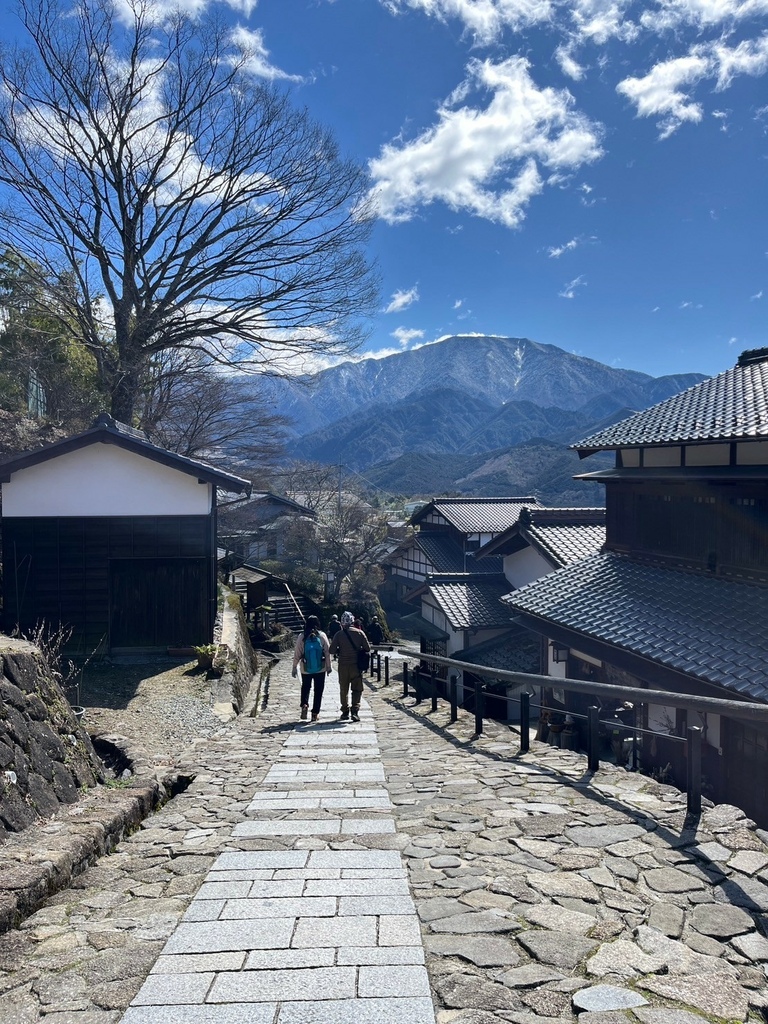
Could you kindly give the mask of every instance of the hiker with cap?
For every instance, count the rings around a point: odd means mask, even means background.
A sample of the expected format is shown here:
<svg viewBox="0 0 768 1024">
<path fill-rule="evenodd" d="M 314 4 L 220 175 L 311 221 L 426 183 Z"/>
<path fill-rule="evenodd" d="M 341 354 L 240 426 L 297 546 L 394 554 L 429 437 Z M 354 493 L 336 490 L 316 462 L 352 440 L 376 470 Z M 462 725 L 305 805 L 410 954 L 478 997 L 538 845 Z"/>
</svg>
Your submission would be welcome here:
<svg viewBox="0 0 768 1024">
<path fill-rule="evenodd" d="M 351 717 L 352 722 L 359 722 L 359 709 L 363 688 L 361 660 L 370 652 L 370 645 L 366 634 L 354 625 L 354 617 L 350 611 L 344 611 L 341 617 L 341 628 L 331 640 L 330 649 L 332 655 L 338 655 L 338 664 L 341 712 L 340 718 L 343 722 Z"/>
<path fill-rule="evenodd" d="M 301 669 L 300 716 L 301 720 L 307 719 L 310 688 L 313 692 L 312 721 L 317 723 L 321 706 L 326 677 L 332 670 L 328 638 L 320 628 L 320 622 L 317 616 L 309 615 L 306 620 L 304 628 L 297 638 L 294 649 L 292 675 L 295 679 L 300 665 Z"/>
</svg>

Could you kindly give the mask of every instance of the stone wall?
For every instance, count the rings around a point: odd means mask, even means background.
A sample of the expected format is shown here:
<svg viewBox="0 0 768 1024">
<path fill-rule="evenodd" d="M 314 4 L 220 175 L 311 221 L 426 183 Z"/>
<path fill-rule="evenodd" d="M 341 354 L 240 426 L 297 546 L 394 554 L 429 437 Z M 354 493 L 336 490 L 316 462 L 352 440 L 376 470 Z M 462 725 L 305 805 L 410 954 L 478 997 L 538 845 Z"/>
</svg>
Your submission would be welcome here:
<svg viewBox="0 0 768 1024">
<path fill-rule="evenodd" d="M 258 659 L 251 643 L 240 598 L 232 592 L 225 592 L 220 619 L 219 641 L 222 646 L 214 661 L 214 670 L 220 672 L 220 677 L 215 681 L 213 697 L 216 714 L 225 718 L 242 712 L 251 694 L 251 689 L 258 672 Z"/>
<path fill-rule="evenodd" d="M 104 778 L 104 770 L 87 734 L 77 721 L 60 687 L 53 677 L 42 652 L 29 642 L 0 636 L 0 845 L 7 837 L 57 813 L 63 806 L 76 802 L 84 788 L 91 787 Z"/>
</svg>

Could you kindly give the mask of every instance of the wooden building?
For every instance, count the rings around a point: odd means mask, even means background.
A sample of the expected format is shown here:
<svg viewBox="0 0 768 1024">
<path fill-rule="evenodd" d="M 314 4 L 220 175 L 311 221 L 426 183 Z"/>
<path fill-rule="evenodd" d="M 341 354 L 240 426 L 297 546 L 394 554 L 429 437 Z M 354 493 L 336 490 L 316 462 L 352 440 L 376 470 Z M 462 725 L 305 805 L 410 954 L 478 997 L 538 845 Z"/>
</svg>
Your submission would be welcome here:
<svg viewBox="0 0 768 1024">
<path fill-rule="evenodd" d="M 602 551 L 526 586 L 504 598 L 520 623 L 554 641 L 568 676 L 679 693 L 768 702 L 768 349 L 743 354 L 734 368 L 589 437 L 575 446 L 583 458 L 600 451 L 615 451 L 615 467 L 582 476 L 606 486 L 606 542 Z M 764 826 L 768 824 L 768 730 L 731 717 L 689 714 L 687 724 L 703 727 L 703 769 L 710 797 L 737 804 Z M 638 725 L 651 731 L 642 742 L 642 767 L 650 772 L 671 763 L 674 777 L 684 783 L 684 746 L 670 737 L 682 735 L 686 717 L 669 706 L 643 705 Z"/>
<path fill-rule="evenodd" d="M 250 482 L 151 444 L 144 434 L 101 414 L 88 431 L 0 463 L 2 499 L 3 630 L 29 632 L 40 622 L 72 629 L 70 649 L 86 655 L 98 647 L 115 652 L 140 649 L 153 650 L 210 642 L 216 613 L 216 491 L 250 494 Z"/>
</svg>

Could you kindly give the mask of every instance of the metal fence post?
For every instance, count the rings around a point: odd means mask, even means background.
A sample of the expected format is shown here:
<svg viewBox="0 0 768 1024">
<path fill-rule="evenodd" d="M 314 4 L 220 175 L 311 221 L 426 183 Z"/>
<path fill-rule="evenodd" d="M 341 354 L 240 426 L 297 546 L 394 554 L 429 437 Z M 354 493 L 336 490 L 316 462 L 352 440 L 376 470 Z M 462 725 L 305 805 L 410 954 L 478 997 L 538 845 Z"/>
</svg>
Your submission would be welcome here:
<svg viewBox="0 0 768 1024">
<path fill-rule="evenodd" d="M 419 664 L 414 671 L 414 679 L 415 701 L 416 704 L 421 703 L 422 699 L 421 674 L 421 667 Z"/>
<path fill-rule="evenodd" d="M 456 723 L 458 716 L 457 689 L 457 676 L 451 676 L 449 682 L 450 704 L 450 723 Z"/>
<path fill-rule="evenodd" d="M 588 770 L 593 772 L 599 770 L 599 708 L 593 705 L 588 708 Z"/>
<path fill-rule="evenodd" d="M 431 710 L 435 713 L 438 709 L 438 697 L 435 666 L 433 665 L 430 678 L 431 706 Z"/>
<path fill-rule="evenodd" d="M 697 814 L 701 812 L 701 747 L 702 729 L 697 726 L 690 726 L 687 730 L 687 811 Z"/>
<path fill-rule="evenodd" d="M 483 696 L 482 683 L 479 681 L 475 681 L 474 686 L 475 708 L 475 735 L 481 735 L 483 731 Z"/>
<path fill-rule="evenodd" d="M 526 690 L 520 693 L 520 753 L 527 753 L 530 748 L 530 695 Z"/>
<path fill-rule="evenodd" d="M 389 665 L 389 657 L 385 655 L 384 664 L 385 675 L 385 679 L 384 686 L 390 686 Z"/>
<path fill-rule="evenodd" d="M 377 681 L 381 683 L 381 656 L 380 652 L 376 652 L 376 673 Z"/>
<path fill-rule="evenodd" d="M 403 697 L 406 698 L 409 696 L 409 668 L 408 663 L 404 661 L 402 670 L 403 684 Z"/>
</svg>

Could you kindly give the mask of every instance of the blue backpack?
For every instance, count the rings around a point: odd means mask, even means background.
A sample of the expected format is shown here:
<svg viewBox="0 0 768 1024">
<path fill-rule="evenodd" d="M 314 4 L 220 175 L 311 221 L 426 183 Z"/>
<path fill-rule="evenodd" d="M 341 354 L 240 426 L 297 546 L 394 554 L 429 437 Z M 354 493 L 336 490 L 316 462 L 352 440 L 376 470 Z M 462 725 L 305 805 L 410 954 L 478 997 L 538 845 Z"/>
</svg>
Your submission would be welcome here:
<svg viewBox="0 0 768 1024">
<path fill-rule="evenodd" d="M 317 633 L 314 631 L 305 638 L 304 645 L 304 670 L 306 674 L 315 674 L 323 671 L 324 659 L 323 645 L 320 638 Z"/>
</svg>

